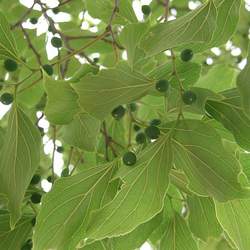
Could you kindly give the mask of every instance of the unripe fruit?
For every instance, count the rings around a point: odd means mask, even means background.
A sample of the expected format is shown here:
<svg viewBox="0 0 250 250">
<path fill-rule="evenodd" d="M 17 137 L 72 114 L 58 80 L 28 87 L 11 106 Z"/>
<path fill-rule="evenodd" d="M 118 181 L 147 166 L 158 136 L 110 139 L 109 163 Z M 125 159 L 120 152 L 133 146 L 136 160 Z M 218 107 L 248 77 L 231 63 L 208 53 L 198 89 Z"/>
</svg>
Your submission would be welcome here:
<svg viewBox="0 0 250 250">
<path fill-rule="evenodd" d="M 151 12 L 151 7 L 148 5 L 142 5 L 141 9 L 144 15 L 146 15 L 146 16 L 150 14 Z"/>
<path fill-rule="evenodd" d="M 35 185 L 39 183 L 41 179 L 41 176 L 36 174 L 32 177 L 30 184 Z"/>
<path fill-rule="evenodd" d="M 124 116 L 125 112 L 125 108 L 122 106 L 120 105 L 114 109 L 113 110 L 111 113 L 114 118 L 118 120 L 122 118 Z"/>
<path fill-rule="evenodd" d="M 128 166 L 131 166 L 135 164 L 137 159 L 135 154 L 132 152 L 130 151 L 126 153 L 123 155 L 123 163 Z"/>
<path fill-rule="evenodd" d="M 0 98 L 0 100 L 4 105 L 8 105 L 12 103 L 14 99 L 12 94 L 8 93 L 3 93 Z"/>
<path fill-rule="evenodd" d="M 61 48 L 62 46 L 62 42 L 61 38 L 57 37 L 53 37 L 51 40 L 51 43 L 53 47 L 57 48 Z"/>
<path fill-rule="evenodd" d="M 52 183 L 52 176 L 48 176 L 47 179 L 48 182 Z"/>
<path fill-rule="evenodd" d="M 145 129 L 145 133 L 149 139 L 156 139 L 160 136 L 160 132 L 159 128 L 158 128 L 155 126 L 150 126 Z"/>
<path fill-rule="evenodd" d="M 30 198 L 32 203 L 37 204 L 39 204 L 41 201 L 42 195 L 38 193 L 34 193 L 30 196 L 32 197 Z"/>
<path fill-rule="evenodd" d="M 28 240 L 22 247 L 21 250 L 31 250 L 33 246 L 32 240 Z"/>
<path fill-rule="evenodd" d="M 140 126 L 139 126 L 136 124 L 135 123 L 133 127 L 136 132 L 140 130 L 141 129 Z"/>
<path fill-rule="evenodd" d="M 161 120 L 159 119 L 155 119 L 151 120 L 149 124 L 152 126 L 159 126 L 161 124 Z"/>
<path fill-rule="evenodd" d="M 162 93 L 166 92 L 168 90 L 169 86 L 169 81 L 165 79 L 160 79 L 162 80 L 157 81 L 155 86 L 156 90 Z"/>
<path fill-rule="evenodd" d="M 52 10 L 54 14 L 58 14 L 60 10 L 58 9 L 60 8 L 56 7 L 52 9 Z"/>
<path fill-rule="evenodd" d="M 181 54 L 181 60 L 185 62 L 186 62 L 190 61 L 193 57 L 193 51 L 190 49 L 186 49 L 182 51 Z"/>
<path fill-rule="evenodd" d="M 56 150 L 58 153 L 63 153 L 64 149 L 64 147 L 60 146 L 58 146 Z"/>
<path fill-rule="evenodd" d="M 53 75 L 53 67 L 51 65 L 47 64 L 46 64 L 42 66 L 44 70 L 49 76 Z"/>
<path fill-rule="evenodd" d="M 185 91 L 182 95 L 182 99 L 185 104 L 190 105 L 194 103 L 196 101 L 197 97 L 195 93 L 189 90 L 190 91 Z"/>
<path fill-rule="evenodd" d="M 131 112 L 135 112 L 137 110 L 137 106 L 136 103 L 130 103 L 129 106 Z"/>
<path fill-rule="evenodd" d="M 31 19 L 30 17 L 30 23 L 35 24 L 33 25 L 37 24 L 38 20 L 36 17 L 32 17 Z"/>
<path fill-rule="evenodd" d="M 16 71 L 18 67 L 18 65 L 15 61 L 10 59 L 6 59 L 4 62 L 4 66 L 7 71 L 12 72 Z"/>
<path fill-rule="evenodd" d="M 63 170 L 61 174 L 61 177 L 65 177 L 69 176 L 69 170 L 70 169 L 67 168 L 63 169 Z"/>
<path fill-rule="evenodd" d="M 36 222 L 36 217 L 34 217 L 31 221 L 32 226 L 35 226 Z"/>
<path fill-rule="evenodd" d="M 142 132 L 141 132 L 137 134 L 135 139 L 138 144 L 144 144 L 146 141 L 146 137 L 144 133 Z"/>
</svg>

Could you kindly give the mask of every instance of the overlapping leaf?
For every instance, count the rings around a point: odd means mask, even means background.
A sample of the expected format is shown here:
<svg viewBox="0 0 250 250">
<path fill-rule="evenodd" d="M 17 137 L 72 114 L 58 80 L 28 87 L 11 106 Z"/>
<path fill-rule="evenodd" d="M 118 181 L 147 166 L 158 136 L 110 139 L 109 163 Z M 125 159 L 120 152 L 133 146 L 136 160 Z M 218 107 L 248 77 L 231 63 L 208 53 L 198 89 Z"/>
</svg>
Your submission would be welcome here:
<svg viewBox="0 0 250 250">
<path fill-rule="evenodd" d="M 5 142 L 0 153 L 0 194 L 5 195 L 8 200 L 8 206 L 11 218 L 10 223 L 12 228 L 21 216 L 21 208 L 26 188 L 27 188 L 39 164 L 40 154 L 40 146 L 41 142 L 40 133 L 21 109 L 14 104 L 9 115 L 8 126 L 5 138 Z"/>
<path fill-rule="evenodd" d="M 159 213 L 163 206 L 164 199 L 168 186 L 169 172 L 171 167 L 172 157 L 172 153 L 169 141 L 168 135 L 167 135 L 158 140 L 159 141 L 152 144 L 138 155 L 138 160 L 135 166 L 126 170 L 129 167 L 124 167 L 121 172 L 121 177 L 124 183 L 121 189 L 112 201 L 102 208 L 94 212 L 93 213 L 87 229 L 87 236 L 92 239 L 102 239 L 108 237 L 115 237 L 129 233 L 139 225 L 149 220 L 158 213 Z"/>
<path fill-rule="evenodd" d="M 15 41 L 11 31 L 10 28 L 9 24 L 3 13 L 0 10 L 0 58 L 11 58 L 15 60 L 18 60 L 18 54 Z"/>
<path fill-rule="evenodd" d="M 141 46 L 149 55 L 153 55 L 161 52 L 168 49 L 177 47 L 194 42 L 199 43 L 209 42 L 211 40 L 216 26 L 217 10 L 213 0 L 211 0 L 199 8 L 191 12 L 184 16 L 180 17 L 175 20 L 165 23 L 158 24 L 151 28 L 142 41 Z"/>
<path fill-rule="evenodd" d="M 68 144 L 79 148 L 88 151 L 94 151 L 96 147 L 97 140 L 97 136 L 99 132 L 100 128 L 100 121 L 85 113 L 78 113 L 74 118 L 72 122 L 67 125 L 63 126 L 63 137 L 64 141 Z"/>
<path fill-rule="evenodd" d="M 34 242 L 34 250 L 54 249 L 63 250 L 74 249 L 84 235 L 84 229 L 88 221 L 90 212 L 100 207 L 107 191 L 108 185 L 114 170 L 117 164 L 111 163 L 106 165 L 89 169 L 71 177 L 63 178 L 56 182 L 51 192 L 46 195 L 42 202 L 41 210 L 38 216 L 33 240 Z"/>
<path fill-rule="evenodd" d="M 211 196 L 220 201 L 225 201 L 236 198 L 249 197 L 250 193 L 250 190 L 242 187 L 238 181 L 238 176 L 241 170 L 239 163 L 233 155 L 225 150 L 220 137 L 217 133 L 216 130 L 201 121 L 195 120 L 185 120 L 180 122 L 175 130 L 175 135 L 172 140 L 173 144 L 175 159 L 175 163 L 176 167 L 184 170 L 189 180 L 189 187 L 198 194 L 205 196 Z"/>
<path fill-rule="evenodd" d="M 126 104 L 131 102 L 139 98 L 147 93 L 149 89 L 153 86 L 153 80 L 148 78 L 137 72 L 131 70 L 127 64 L 124 63 L 119 65 L 113 69 L 103 70 L 97 75 L 88 75 L 82 79 L 79 83 L 72 84 L 72 87 L 75 89 L 79 96 L 79 103 L 82 108 L 89 113 L 97 118 L 101 120 L 109 114 L 112 110 L 112 109 L 121 104 Z"/>
<path fill-rule="evenodd" d="M 222 226 L 229 236 L 233 241 L 239 250 L 245 250 L 249 248 L 250 244 L 249 229 L 250 231 L 250 201 L 249 199 L 245 199 L 243 200 L 236 200 L 225 203 L 222 203 L 216 202 L 216 211 L 218 219 L 220 222 Z"/>
<path fill-rule="evenodd" d="M 31 233 L 32 225 L 31 221 L 32 217 L 29 215 L 24 215 L 17 224 L 15 228 L 12 231 L 9 226 L 9 221 L 10 217 L 8 213 L 5 211 L 1 211 L 0 214 L 0 249 L 9 250 L 20 250 L 24 243 L 27 239 Z"/>
<path fill-rule="evenodd" d="M 46 105 L 45 112 L 47 119 L 53 124 L 61 124 L 59 125 L 70 123 L 73 119 L 74 115 L 78 112 L 79 108 L 77 101 L 78 97 L 73 88 L 70 86 L 69 82 L 51 79 L 52 78 L 45 77 L 44 82 L 45 89 L 47 93 L 48 99 L 48 101 Z"/>
<path fill-rule="evenodd" d="M 220 225 L 216 217 L 214 201 L 210 198 L 207 197 L 189 196 L 187 201 L 189 210 L 189 216 L 188 218 L 189 226 L 191 230 L 196 236 L 205 241 L 209 238 L 212 237 L 216 238 L 219 237 L 222 232 L 221 226 Z"/>
<path fill-rule="evenodd" d="M 242 107 L 234 104 L 230 101 L 232 100 L 228 98 L 221 101 L 212 100 L 208 100 L 206 103 L 206 111 L 215 119 L 219 122 L 227 129 L 233 134 L 236 141 L 241 147 L 247 150 L 250 150 L 250 135 L 249 131 L 250 127 L 250 119 L 242 109 Z"/>
<path fill-rule="evenodd" d="M 198 250 L 197 244 L 192 236 L 191 232 L 186 223 L 186 222 L 179 214 L 175 213 L 173 217 L 169 219 L 165 232 L 160 242 L 160 246 L 159 249 L 162 250 L 181 250 L 185 249 L 194 250 Z"/>
</svg>

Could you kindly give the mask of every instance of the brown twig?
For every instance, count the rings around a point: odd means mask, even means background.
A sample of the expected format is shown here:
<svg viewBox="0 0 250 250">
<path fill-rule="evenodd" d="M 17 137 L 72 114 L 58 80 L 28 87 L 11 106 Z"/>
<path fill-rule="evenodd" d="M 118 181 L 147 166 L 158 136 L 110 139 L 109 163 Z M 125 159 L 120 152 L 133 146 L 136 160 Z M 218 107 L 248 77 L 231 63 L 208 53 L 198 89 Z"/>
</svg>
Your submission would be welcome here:
<svg viewBox="0 0 250 250">
<path fill-rule="evenodd" d="M 39 65 L 42 65 L 41 58 L 40 54 L 39 53 L 33 45 L 30 38 L 28 33 L 27 32 L 23 27 L 24 26 L 20 25 L 22 31 L 28 43 L 29 48 L 32 50 L 36 58 Z"/>
<path fill-rule="evenodd" d="M 32 11 L 34 6 L 36 3 L 36 1 L 34 1 L 32 5 L 23 15 L 20 19 L 21 20 L 19 20 L 14 24 L 11 26 L 11 29 L 15 29 L 17 27 L 22 24 L 22 23 L 25 19 L 31 12 Z"/>
</svg>

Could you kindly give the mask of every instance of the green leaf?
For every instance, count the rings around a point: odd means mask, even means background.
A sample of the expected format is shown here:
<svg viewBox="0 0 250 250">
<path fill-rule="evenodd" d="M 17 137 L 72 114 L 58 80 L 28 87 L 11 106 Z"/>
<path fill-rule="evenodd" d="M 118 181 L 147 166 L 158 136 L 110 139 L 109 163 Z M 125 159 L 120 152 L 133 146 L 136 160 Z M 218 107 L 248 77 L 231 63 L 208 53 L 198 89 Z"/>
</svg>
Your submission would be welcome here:
<svg viewBox="0 0 250 250">
<path fill-rule="evenodd" d="M 93 168 L 82 172 L 71 177 L 62 178 L 56 181 L 51 192 L 50 192 L 43 198 L 41 210 L 38 216 L 33 239 L 35 250 L 54 249 L 66 250 L 75 248 L 84 235 L 84 230 L 88 221 L 90 212 L 95 209 L 97 209 L 102 205 L 103 199 L 106 193 L 109 182 L 116 167 L 115 163 L 109 163 L 109 164 Z M 48 229 L 50 233 L 48 235 Z"/>
<path fill-rule="evenodd" d="M 7 20 L 2 12 L 0 12 L 0 58 L 11 58 L 18 61 L 18 53 L 16 48 L 16 44 L 10 28 L 9 24 Z"/>
<path fill-rule="evenodd" d="M 153 80 L 147 78 L 140 73 L 131 70 L 127 64 L 121 64 L 114 69 L 103 70 L 97 75 L 88 75 L 82 78 L 81 82 L 73 84 L 71 86 L 75 89 L 79 96 L 79 103 L 82 108 L 89 113 L 95 117 L 101 120 L 105 118 L 115 107 L 121 104 L 125 104 L 130 103 L 135 100 L 146 94 L 153 84 Z"/>
<path fill-rule="evenodd" d="M 152 144 L 139 154 L 136 165 L 131 168 L 124 166 L 119 175 L 124 182 L 121 189 L 112 201 L 102 208 L 94 212 L 91 217 L 87 230 L 87 237 L 91 239 L 101 239 L 114 236 L 115 237 L 129 233 L 135 229 L 139 225 L 146 222 L 162 210 L 164 199 L 168 186 L 168 177 L 172 164 L 172 154 L 168 134 Z M 145 206 L 145 201 L 149 205 Z"/>
<path fill-rule="evenodd" d="M 96 147 L 97 140 L 97 136 L 99 132 L 100 128 L 100 121 L 85 113 L 78 113 L 74 118 L 72 122 L 67 125 L 63 125 L 63 140 L 68 144 L 72 146 L 74 146 L 87 151 L 94 151 Z"/>
<path fill-rule="evenodd" d="M 205 88 L 206 88 L 215 92 L 218 92 L 235 87 L 235 83 L 236 75 L 237 71 L 234 69 L 227 66 L 223 64 L 219 64 L 212 67 L 206 74 L 201 77 L 195 85 L 196 87 Z"/>
<path fill-rule="evenodd" d="M 108 23 L 110 20 L 114 6 L 114 1 L 110 0 L 104 0 L 100 1 L 96 0 L 86 0 L 87 10 L 89 11 L 90 15 L 96 18 L 102 19 L 104 22 Z M 116 15 L 114 19 L 114 23 L 125 24 L 123 23 L 130 22 L 137 22 L 137 19 L 133 10 L 130 0 L 124 0 L 119 2 L 119 11 Z"/>
<path fill-rule="evenodd" d="M 0 193 L 6 196 L 8 200 L 8 207 L 11 217 L 10 224 L 12 229 L 21 215 L 21 207 L 25 192 L 39 164 L 41 138 L 39 132 L 22 110 L 14 104 L 9 115 L 8 126 L 7 132 L 5 138 L 5 142 L 1 150 L 0 167 Z"/>
<path fill-rule="evenodd" d="M 177 168 L 184 170 L 189 180 L 189 185 L 190 189 L 203 196 L 211 196 L 220 201 L 226 201 L 231 199 L 247 197 L 250 195 L 249 190 L 242 188 L 238 181 L 238 176 L 241 170 L 239 163 L 236 158 L 224 149 L 221 139 L 214 128 L 213 128 L 201 121 L 195 120 L 185 120 L 180 122 L 175 130 L 174 138 L 172 138 L 173 144 L 173 148 L 175 159 L 175 164 Z"/>
<path fill-rule="evenodd" d="M 250 231 L 250 202 L 249 198 L 244 200 L 236 200 L 225 203 L 222 203 L 216 202 L 216 209 L 217 217 L 223 228 L 227 233 L 229 236 L 233 241 L 239 250 L 245 250 L 249 248 L 250 244 L 249 229 Z"/>
<path fill-rule="evenodd" d="M 169 219 L 166 229 L 166 230 L 160 242 L 160 245 L 159 250 L 181 250 L 185 249 L 194 250 L 198 250 L 197 245 L 195 241 L 192 236 L 191 232 L 187 225 L 185 220 L 177 213 L 175 213 L 173 217 Z"/>
<path fill-rule="evenodd" d="M 199 8 L 189 13 L 184 16 L 180 17 L 175 20 L 165 23 L 161 23 L 156 25 L 151 28 L 142 41 L 141 46 L 146 52 L 149 55 L 154 55 L 168 49 L 174 48 L 192 43 L 202 43 L 209 42 L 212 38 L 213 34 L 216 24 L 217 11 L 213 0 L 210 0 Z"/>
<path fill-rule="evenodd" d="M 130 66 L 133 67 L 133 66 L 141 57 L 138 58 L 137 53 L 138 55 L 138 46 L 143 36 L 147 30 L 148 28 L 148 24 L 146 23 L 137 23 L 133 24 L 130 24 L 126 26 L 125 27 L 122 31 L 120 36 L 119 39 L 122 45 L 126 48 L 127 52 L 128 61 Z"/>
<path fill-rule="evenodd" d="M 188 220 L 190 229 L 194 235 L 205 241 L 211 237 L 215 237 L 213 238 L 219 237 L 222 232 L 221 226 L 220 225 L 216 217 L 215 207 L 214 202 L 211 198 L 205 197 L 201 197 L 193 195 L 194 196 L 188 196 L 188 200 L 187 200 L 189 211 L 189 215 Z"/>
<path fill-rule="evenodd" d="M 5 211 L 1 210 L 3 211 L 0 211 L 0 249 L 8 250 L 20 250 L 22 246 L 29 236 L 31 234 L 32 226 L 31 219 L 32 221 L 32 216 L 28 215 L 24 215 L 19 221 L 13 230 L 10 229 L 9 224 L 10 215 Z"/>
<path fill-rule="evenodd" d="M 219 122 L 227 129 L 233 134 L 236 141 L 241 147 L 247 150 L 250 150 L 250 135 L 249 131 L 250 127 L 250 119 L 245 113 L 242 109 L 241 107 L 237 106 L 232 103 L 228 102 L 228 100 L 231 101 L 230 99 L 225 99 L 221 101 L 209 100 L 208 100 L 205 107 L 207 112 L 215 119 Z"/>
<path fill-rule="evenodd" d="M 240 95 L 242 99 L 242 103 L 244 110 L 249 117 L 250 115 L 250 46 L 249 44 L 248 60 L 247 64 L 243 70 L 242 70 L 238 76 L 237 81 L 237 86 L 240 93 Z"/>
<path fill-rule="evenodd" d="M 134 230 L 128 234 L 120 237 L 114 238 L 112 239 L 112 243 L 113 249 L 118 250 L 125 250 L 123 249 L 129 250 L 133 250 L 141 247 L 141 246 L 149 237 L 155 228 L 157 228 L 161 222 L 162 218 L 162 214 L 159 214 L 149 221 L 139 226 Z"/>
<path fill-rule="evenodd" d="M 61 125 L 70 123 L 73 119 L 74 115 L 79 111 L 79 107 L 77 101 L 78 97 L 73 88 L 71 87 L 69 82 L 56 80 L 49 78 L 45 77 L 44 82 L 45 90 L 48 96 L 48 100 L 46 105 L 45 112 L 47 119 L 53 124 L 59 124 Z"/>
</svg>

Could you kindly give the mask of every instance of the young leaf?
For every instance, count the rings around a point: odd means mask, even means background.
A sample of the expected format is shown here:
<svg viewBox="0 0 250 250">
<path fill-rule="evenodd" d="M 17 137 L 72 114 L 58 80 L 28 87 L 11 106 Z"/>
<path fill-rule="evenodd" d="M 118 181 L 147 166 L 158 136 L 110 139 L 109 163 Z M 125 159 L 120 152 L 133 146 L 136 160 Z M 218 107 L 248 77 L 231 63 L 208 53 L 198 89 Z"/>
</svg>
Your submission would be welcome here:
<svg viewBox="0 0 250 250">
<path fill-rule="evenodd" d="M 100 129 L 100 121 L 85 113 L 78 113 L 74 118 L 72 122 L 67 125 L 63 125 L 63 140 L 68 144 L 79 148 L 88 151 L 94 151 L 96 147 L 97 139 L 97 135 Z"/>
<path fill-rule="evenodd" d="M 107 190 L 108 185 L 117 164 L 110 163 L 109 164 L 102 166 L 89 169 L 71 177 L 62 178 L 55 183 L 51 192 L 46 195 L 42 202 L 42 207 L 37 219 L 37 223 L 35 227 L 35 233 L 33 239 L 35 250 L 54 249 L 66 250 L 75 248 L 84 235 L 84 230 L 88 221 L 90 212 L 93 210 L 97 209 L 102 205 L 102 201 Z M 48 235 L 48 229 L 50 232 Z"/>
<path fill-rule="evenodd" d="M 238 181 L 238 176 L 241 170 L 239 163 L 236 158 L 224 149 L 221 139 L 217 133 L 216 130 L 201 121 L 195 120 L 185 120 L 180 122 L 175 130 L 174 138 L 172 138 L 173 144 L 173 149 L 175 157 L 175 164 L 177 168 L 184 170 L 189 180 L 189 185 L 190 189 L 203 196 L 211 196 L 220 201 L 225 201 L 237 198 L 249 197 L 250 193 L 250 189 L 242 188 Z"/>
<path fill-rule="evenodd" d="M 138 155 L 138 159 L 135 166 L 131 167 L 124 166 L 121 172 L 121 178 L 124 182 L 121 189 L 112 201 L 102 208 L 93 212 L 87 230 L 87 237 L 91 239 L 102 239 L 108 237 L 115 237 L 129 233 L 139 225 L 146 222 L 161 211 L 168 186 L 169 172 L 172 165 L 172 153 L 168 135 L 167 135 L 150 145 Z M 145 206 L 145 202 L 149 202 L 147 206 Z"/>
<path fill-rule="evenodd" d="M 5 137 L 5 141 L 0 153 L 1 156 L 0 161 L 0 193 L 6 196 L 11 217 L 10 224 L 12 229 L 21 215 L 21 207 L 25 192 L 39 164 L 41 138 L 39 132 L 22 110 L 14 104 L 9 115 L 8 126 L 7 132 Z"/>
<path fill-rule="evenodd" d="M 6 18 L 2 12 L 1 10 L 0 12 L 0 59 L 11 58 L 15 60 L 18 60 L 18 54 L 15 41 L 9 26 L 9 24 Z"/>
<path fill-rule="evenodd" d="M 250 216 L 249 218 L 250 210 L 250 202 L 249 198 L 244 200 L 236 200 L 230 201 L 226 203 L 222 203 L 216 202 L 216 209 L 217 217 L 223 228 L 227 233 L 229 236 L 233 241 L 239 250 L 245 250 L 249 248 L 250 244 L 249 232 L 250 228 Z"/>
</svg>

